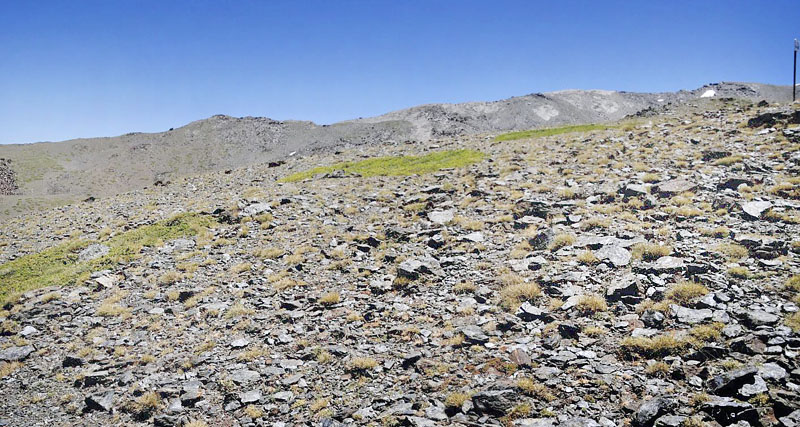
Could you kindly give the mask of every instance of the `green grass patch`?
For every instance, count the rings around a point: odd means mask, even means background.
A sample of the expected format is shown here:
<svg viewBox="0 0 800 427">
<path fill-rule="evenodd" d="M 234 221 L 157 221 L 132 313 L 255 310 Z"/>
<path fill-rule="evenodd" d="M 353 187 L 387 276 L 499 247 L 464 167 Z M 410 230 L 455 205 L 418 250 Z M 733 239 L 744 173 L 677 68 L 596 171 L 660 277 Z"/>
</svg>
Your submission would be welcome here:
<svg viewBox="0 0 800 427">
<path fill-rule="evenodd" d="M 86 280 L 91 272 L 111 268 L 116 264 L 128 262 L 137 257 L 143 247 L 152 247 L 157 246 L 168 240 L 196 235 L 214 224 L 212 217 L 196 214 L 181 214 L 172 218 L 150 225 L 143 226 L 117 235 L 101 243 L 109 247 L 109 253 L 97 259 L 81 262 L 78 255 L 80 251 L 96 241 L 85 239 L 69 241 L 35 254 L 28 255 L 0 265 L 0 303 L 4 304 L 15 294 L 42 287 L 76 284 Z"/>
<path fill-rule="evenodd" d="M 575 125 L 552 128 L 534 129 L 530 130 L 505 133 L 495 137 L 494 141 L 498 142 L 503 141 L 507 141 L 530 138 L 550 136 L 575 132 L 584 132 L 598 130 L 605 130 L 615 128 L 613 125 L 588 124 L 586 125 Z"/>
<path fill-rule="evenodd" d="M 433 172 L 441 169 L 467 166 L 483 159 L 485 155 L 478 151 L 466 149 L 459 150 L 441 151 L 419 156 L 404 156 L 372 158 L 360 161 L 339 163 L 329 166 L 324 166 L 293 174 L 281 179 L 280 182 L 295 182 L 310 178 L 318 174 L 328 173 L 338 170 L 342 170 L 349 173 L 356 173 L 364 177 L 375 176 L 401 176 Z"/>
</svg>

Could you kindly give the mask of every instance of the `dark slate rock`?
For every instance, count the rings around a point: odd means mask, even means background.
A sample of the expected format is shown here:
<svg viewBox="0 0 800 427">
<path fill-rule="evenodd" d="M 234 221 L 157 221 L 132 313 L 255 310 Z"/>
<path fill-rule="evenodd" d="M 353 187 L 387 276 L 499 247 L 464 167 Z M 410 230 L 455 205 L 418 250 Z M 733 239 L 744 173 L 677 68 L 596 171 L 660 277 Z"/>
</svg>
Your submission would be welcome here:
<svg viewBox="0 0 800 427">
<path fill-rule="evenodd" d="M 108 412 L 112 409 L 114 397 L 114 393 L 112 391 L 108 391 L 103 393 L 98 393 L 90 395 L 85 398 L 86 409 L 85 410 L 86 412 L 95 411 L 104 411 Z"/>
<path fill-rule="evenodd" d="M 472 396 L 472 402 L 476 411 L 481 414 L 486 414 L 494 416 L 503 416 L 507 414 L 509 410 L 515 406 L 516 398 L 516 391 L 509 389 L 504 390 L 482 391 Z"/>
<path fill-rule="evenodd" d="M 715 394 L 723 396 L 733 396 L 743 385 L 754 382 L 754 378 L 757 372 L 757 368 L 751 366 L 743 368 L 729 371 L 713 377 L 709 380 L 708 385 L 709 391 Z"/>
<path fill-rule="evenodd" d="M 709 401 L 702 404 L 700 409 L 709 415 L 722 425 L 729 425 L 741 421 L 745 421 L 753 425 L 757 425 L 759 418 L 758 412 L 751 404 L 734 400 L 730 398 L 722 398 L 716 397 Z"/>
</svg>

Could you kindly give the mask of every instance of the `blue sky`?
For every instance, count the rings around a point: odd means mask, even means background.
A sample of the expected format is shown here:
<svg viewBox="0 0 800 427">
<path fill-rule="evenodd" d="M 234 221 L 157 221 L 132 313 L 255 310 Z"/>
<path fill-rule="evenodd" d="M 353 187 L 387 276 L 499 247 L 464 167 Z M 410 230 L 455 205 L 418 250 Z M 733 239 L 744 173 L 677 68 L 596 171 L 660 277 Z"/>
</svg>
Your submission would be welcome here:
<svg viewBox="0 0 800 427">
<path fill-rule="evenodd" d="M 424 103 L 492 100 L 530 93 L 572 88 L 593 88 L 637 91 L 663 91 L 694 88 L 713 81 L 754 81 L 791 85 L 792 38 L 800 37 L 800 8 L 795 1 L 540 1 L 468 1 L 421 0 L 369 1 L 154 1 L 138 0 L 14 1 L 0 1 L 0 144 L 117 135 L 133 131 L 161 131 L 216 114 L 265 116 L 277 119 L 301 119 L 324 123 L 369 116 Z"/>
</svg>

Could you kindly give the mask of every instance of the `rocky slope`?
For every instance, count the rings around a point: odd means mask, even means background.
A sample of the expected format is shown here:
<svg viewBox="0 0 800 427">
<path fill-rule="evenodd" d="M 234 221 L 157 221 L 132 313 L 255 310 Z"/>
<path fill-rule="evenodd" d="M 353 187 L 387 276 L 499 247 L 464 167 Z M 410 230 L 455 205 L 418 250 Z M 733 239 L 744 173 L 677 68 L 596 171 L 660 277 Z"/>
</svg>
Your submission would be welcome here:
<svg viewBox="0 0 800 427">
<path fill-rule="evenodd" d="M 104 197 L 165 182 L 184 175 L 223 170 L 254 164 L 285 160 L 291 155 L 306 155 L 323 150 L 340 150 L 355 146 L 408 140 L 423 141 L 446 136 L 483 134 L 573 124 L 605 122 L 672 103 L 684 103 L 700 99 L 703 94 L 713 93 L 717 97 L 733 97 L 752 100 L 783 101 L 790 99 L 790 88 L 752 83 L 723 83 L 704 86 L 698 90 L 655 94 L 602 91 L 564 91 L 523 96 L 495 102 L 426 105 L 371 118 L 320 126 L 310 122 L 273 120 L 265 118 L 216 116 L 161 133 L 133 133 L 117 137 L 81 139 L 61 142 L 18 145 L 0 145 L 0 158 L 12 159 L 17 176 L 18 196 L 0 196 L 0 215 L 5 217 L 93 197 Z"/>
<path fill-rule="evenodd" d="M 175 180 L 166 185 L 11 219 L 0 228 L 0 286 L 8 287 L 28 255 L 70 244 L 64 268 L 85 265 L 115 255 L 104 271 L 87 270 L 76 285 L 46 287 L 10 297 L 0 313 L 0 425 L 387 425 L 654 426 L 746 425 L 795 426 L 800 422 L 800 240 L 800 128 L 797 114 L 783 106 L 711 100 L 704 105 L 669 105 L 650 117 L 603 130 L 500 142 L 481 136 L 446 137 L 426 143 L 365 144 L 336 154 L 326 153 Z M 415 155 L 454 148 L 480 150 L 486 158 L 469 166 L 420 175 L 363 177 L 332 172 L 292 184 L 275 180 L 315 166 L 382 155 Z M 156 231 L 162 237 L 121 256 L 116 249 Z M 187 218 L 205 218 L 192 234 L 178 225 Z M 27 273 L 44 283 L 57 271 Z M 181 213 L 195 213 L 170 222 L 157 223 Z"/>
</svg>

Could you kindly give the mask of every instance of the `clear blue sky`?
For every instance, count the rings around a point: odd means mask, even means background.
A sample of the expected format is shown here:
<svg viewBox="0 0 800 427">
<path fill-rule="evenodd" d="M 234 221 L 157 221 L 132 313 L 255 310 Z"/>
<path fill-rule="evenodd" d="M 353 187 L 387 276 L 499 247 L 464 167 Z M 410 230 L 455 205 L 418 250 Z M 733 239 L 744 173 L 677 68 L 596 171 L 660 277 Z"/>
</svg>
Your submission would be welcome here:
<svg viewBox="0 0 800 427">
<path fill-rule="evenodd" d="M 759 2 L 745 1 L 455 1 L 433 0 L 356 1 L 278 1 L 10 0 L 0 2 L 0 143 L 27 142 L 97 136 L 111 136 L 133 131 L 161 131 L 216 114 L 265 116 L 278 119 L 304 119 L 324 123 L 377 114 L 424 103 L 493 100 L 523 94 L 571 88 L 595 88 L 635 91 L 664 91 L 698 87 L 713 81 L 754 81 L 791 85 L 792 38 L 800 36 L 800 4 L 795 0 Z"/>
</svg>

